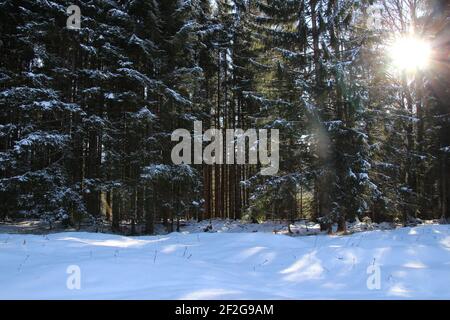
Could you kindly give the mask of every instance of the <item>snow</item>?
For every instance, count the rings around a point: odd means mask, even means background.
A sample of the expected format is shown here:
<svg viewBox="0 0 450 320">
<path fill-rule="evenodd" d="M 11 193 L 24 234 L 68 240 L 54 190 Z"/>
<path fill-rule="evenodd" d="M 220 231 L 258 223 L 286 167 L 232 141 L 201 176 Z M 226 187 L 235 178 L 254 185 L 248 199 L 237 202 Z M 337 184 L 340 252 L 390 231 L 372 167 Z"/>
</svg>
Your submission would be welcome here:
<svg viewBox="0 0 450 320">
<path fill-rule="evenodd" d="M 165 92 L 169 95 L 177 102 L 184 105 L 190 105 L 192 104 L 189 100 L 185 99 L 182 95 L 175 91 L 169 88 L 166 88 Z"/>
<path fill-rule="evenodd" d="M 108 234 L 67 232 L 44 235 L 0 234 L 0 299 L 229 299 L 432 299 L 450 299 L 450 225 L 425 225 L 416 227 L 355 233 L 348 236 L 336 236 L 318 235 L 293 237 L 265 232 L 179 233 L 157 236 L 129 237 Z M 69 276 L 65 271 L 79 267 L 81 288 L 70 290 L 66 284 Z M 379 267 L 380 289 L 368 290 L 367 281 L 370 276 L 367 271 Z"/>
<path fill-rule="evenodd" d="M 247 223 L 237 220 L 212 219 L 210 220 L 204 220 L 200 222 L 194 221 L 196 220 L 182 221 L 181 231 L 185 233 L 203 233 L 207 227 L 210 231 L 208 232 L 227 233 L 251 233 L 258 232 L 280 234 L 288 235 L 288 225 L 283 221 L 266 221 L 262 223 Z M 297 221 L 291 225 L 291 231 L 296 235 L 312 235 L 320 233 L 320 225 L 316 223 L 302 220 L 303 221 Z M 353 229 L 353 223 L 349 228 L 349 229 Z"/>
<path fill-rule="evenodd" d="M 68 139 L 68 135 L 54 133 L 38 131 L 39 132 L 34 132 L 29 134 L 24 138 L 20 140 L 15 143 L 14 150 L 18 153 L 23 152 L 25 147 L 33 146 L 31 145 L 35 144 L 39 144 L 47 146 L 51 146 L 61 148 L 67 143 Z"/>
<path fill-rule="evenodd" d="M 147 108 L 146 107 L 142 107 L 140 110 L 133 115 L 134 118 L 144 120 L 154 120 L 156 117 L 157 116 L 153 113 Z"/>
<path fill-rule="evenodd" d="M 440 149 L 440 150 L 445 153 L 450 153 L 450 146 L 447 146 Z"/>
<path fill-rule="evenodd" d="M 123 19 L 125 19 L 129 17 L 127 13 L 117 9 L 112 9 L 108 11 L 108 14 L 112 17 Z"/>
</svg>

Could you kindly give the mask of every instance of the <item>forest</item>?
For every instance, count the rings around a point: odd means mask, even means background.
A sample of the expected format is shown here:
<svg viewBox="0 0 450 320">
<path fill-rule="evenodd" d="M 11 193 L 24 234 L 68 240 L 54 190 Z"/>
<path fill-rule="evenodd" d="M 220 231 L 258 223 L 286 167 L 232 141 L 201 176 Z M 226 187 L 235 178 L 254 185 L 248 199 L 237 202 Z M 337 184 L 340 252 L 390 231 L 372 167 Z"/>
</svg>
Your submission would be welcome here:
<svg viewBox="0 0 450 320">
<path fill-rule="evenodd" d="M 41 219 L 51 227 L 57 223 L 79 229 L 84 225 L 109 226 L 113 232 L 131 234 L 154 234 L 156 225 L 163 224 L 167 232 L 179 231 L 183 221 L 221 219 L 261 222 L 274 220 L 288 223 L 301 219 L 319 223 L 323 231 L 345 232 L 349 222 L 366 219 L 376 222 L 393 222 L 404 225 L 423 220 L 449 221 L 450 183 L 450 49 L 449 6 L 444 0 L 89 0 L 0 0 L 0 221 L 19 221 L 23 219 Z M 201 121 L 204 129 L 278 129 L 280 138 L 278 173 L 270 176 L 261 175 L 261 164 L 174 164 L 171 158 L 173 132 L 179 128 L 194 132 L 195 121 Z M 70 24 L 78 13 L 80 17 L 79 26 Z"/>
</svg>

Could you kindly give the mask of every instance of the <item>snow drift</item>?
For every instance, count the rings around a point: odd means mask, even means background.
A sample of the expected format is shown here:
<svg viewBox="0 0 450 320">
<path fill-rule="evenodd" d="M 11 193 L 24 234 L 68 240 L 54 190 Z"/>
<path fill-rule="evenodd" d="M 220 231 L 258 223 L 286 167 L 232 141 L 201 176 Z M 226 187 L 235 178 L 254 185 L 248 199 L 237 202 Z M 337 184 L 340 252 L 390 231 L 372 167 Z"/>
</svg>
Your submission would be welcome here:
<svg viewBox="0 0 450 320">
<path fill-rule="evenodd" d="M 248 233 L 175 233 L 160 236 L 128 237 L 106 234 L 82 233 L 61 233 L 45 235 L 0 234 L 0 299 L 320 299 L 450 299 L 450 225 L 429 225 L 385 231 L 374 231 L 357 233 L 347 236 L 335 236 L 317 235 L 297 237 L 258 232 Z M 80 289 L 69 289 L 67 282 L 72 275 L 67 273 L 72 265 L 80 268 Z M 367 283 L 378 277 L 379 287 L 375 288 Z"/>
</svg>

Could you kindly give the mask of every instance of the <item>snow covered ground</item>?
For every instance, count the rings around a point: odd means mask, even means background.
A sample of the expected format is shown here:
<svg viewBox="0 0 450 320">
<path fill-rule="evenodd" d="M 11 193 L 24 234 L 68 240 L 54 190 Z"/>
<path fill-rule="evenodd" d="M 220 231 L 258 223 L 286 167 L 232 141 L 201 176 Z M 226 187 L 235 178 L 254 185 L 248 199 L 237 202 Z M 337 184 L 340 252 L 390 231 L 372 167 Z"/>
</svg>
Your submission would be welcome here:
<svg viewBox="0 0 450 320">
<path fill-rule="evenodd" d="M 58 233 L 46 235 L 0 234 L 0 299 L 230 299 L 417 299 L 450 299 L 450 225 L 425 225 L 418 227 L 355 233 L 349 236 L 336 236 L 318 235 L 291 237 L 270 232 L 204 233 L 175 233 L 158 236 L 130 237 L 93 233 Z M 79 267 L 80 289 L 68 289 L 67 281 L 75 279 Z"/>
<path fill-rule="evenodd" d="M 182 222 L 181 232 L 195 233 L 208 231 L 208 232 L 229 233 L 268 232 L 288 235 L 288 224 L 284 221 L 267 221 L 260 223 L 252 223 L 236 220 L 212 219 L 199 222 L 192 220 Z M 299 220 L 289 225 L 293 236 L 314 235 L 324 233 L 320 231 L 320 224 L 309 221 L 303 220 Z M 381 230 L 394 229 L 395 225 L 391 223 L 368 223 L 357 220 L 355 222 L 347 223 L 347 228 L 349 233 L 371 230 Z M 164 234 L 163 226 L 159 225 L 157 232 Z M 425 221 L 424 223 L 432 224 L 432 221 Z M 334 225 L 334 232 L 337 228 L 337 225 Z"/>
</svg>

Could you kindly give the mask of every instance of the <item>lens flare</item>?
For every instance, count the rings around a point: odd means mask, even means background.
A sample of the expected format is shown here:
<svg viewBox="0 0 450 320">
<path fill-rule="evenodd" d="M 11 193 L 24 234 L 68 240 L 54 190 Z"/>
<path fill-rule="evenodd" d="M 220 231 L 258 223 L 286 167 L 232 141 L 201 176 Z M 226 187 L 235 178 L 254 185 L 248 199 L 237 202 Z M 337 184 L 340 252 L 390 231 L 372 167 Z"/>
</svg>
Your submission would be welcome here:
<svg viewBox="0 0 450 320">
<path fill-rule="evenodd" d="M 430 45 L 425 41 L 411 37 L 406 38 L 402 38 L 398 39 L 390 46 L 389 51 L 389 55 L 392 60 L 393 66 L 402 71 L 414 71 L 427 68 L 430 61 L 431 49 Z"/>
</svg>

